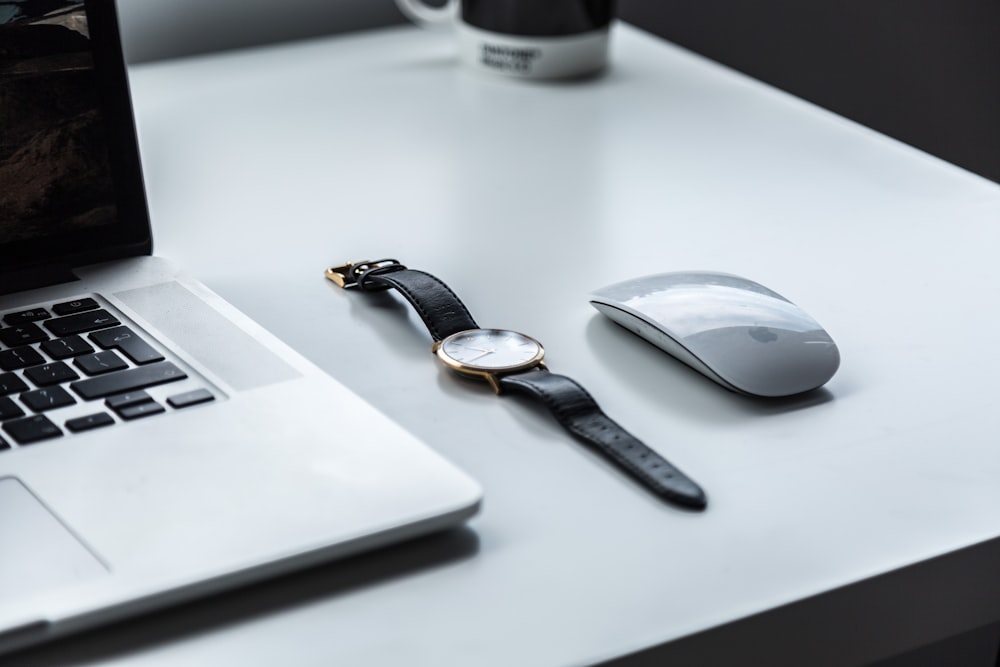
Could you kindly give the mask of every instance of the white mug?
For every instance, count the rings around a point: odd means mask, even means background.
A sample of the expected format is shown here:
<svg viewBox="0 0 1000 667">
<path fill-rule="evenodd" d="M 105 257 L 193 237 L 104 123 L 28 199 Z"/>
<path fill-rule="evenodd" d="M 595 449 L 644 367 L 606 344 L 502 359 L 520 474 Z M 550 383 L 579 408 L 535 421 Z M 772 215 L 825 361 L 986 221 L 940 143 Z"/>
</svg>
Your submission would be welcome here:
<svg viewBox="0 0 1000 667">
<path fill-rule="evenodd" d="M 539 79 L 577 77 L 592 74 L 604 68 L 607 61 L 610 23 L 613 17 L 614 0 L 447 0 L 443 6 L 430 6 L 419 0 L 396 0 L 396 4 L 405 15 L 418 24 L 428 27 L 452 27 L 456 35 L 460 60 L 475 69 L 520 78 Z"/>
</svg>

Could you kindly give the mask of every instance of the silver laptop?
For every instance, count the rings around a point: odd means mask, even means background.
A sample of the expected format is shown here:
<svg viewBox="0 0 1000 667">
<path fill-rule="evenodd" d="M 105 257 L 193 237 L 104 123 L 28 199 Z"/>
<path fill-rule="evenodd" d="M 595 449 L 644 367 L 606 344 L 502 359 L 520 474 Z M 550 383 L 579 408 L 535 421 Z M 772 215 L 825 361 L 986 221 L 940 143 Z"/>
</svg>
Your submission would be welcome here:
<svg viewBox="0 0 1000 667">
<path fill-rule="evenodd" d="M 0 343 L 0 653 L 121 617 L 458 524 L 477 510 L 481 495 L 476 483 L 200 284 L 161 258 L 154 258 L 113 0 L 0 4 Z M 30 15 L 43 4 L 47 14 Z"/>
</svg>

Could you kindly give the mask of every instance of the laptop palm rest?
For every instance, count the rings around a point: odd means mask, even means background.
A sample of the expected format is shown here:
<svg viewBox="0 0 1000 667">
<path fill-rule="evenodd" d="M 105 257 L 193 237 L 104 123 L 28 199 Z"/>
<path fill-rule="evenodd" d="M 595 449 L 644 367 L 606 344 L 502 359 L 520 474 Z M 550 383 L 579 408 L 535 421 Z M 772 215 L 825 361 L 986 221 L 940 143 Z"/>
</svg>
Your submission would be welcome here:
<svg viewBox="0 0 1000 667">
<path fill-rule="evenodd" d="M 150 286 L 115 292 L 116 297 L 156 326 L 194 358 L 217 374 L 238 390 L 248 390 L 297 378 L 301 374 L 239 328 L 178 282 L 171 281 Z"/>
<path fill-rule="evenodd" d="M 0 478 L 0 543 L 3 547 L 0 551 L 0 599 L 15 599 L 20 595 L 38 592 L 108 574 L 107 567 L 70 532 L 19 479 L 11 477 Z"/>
</svg>

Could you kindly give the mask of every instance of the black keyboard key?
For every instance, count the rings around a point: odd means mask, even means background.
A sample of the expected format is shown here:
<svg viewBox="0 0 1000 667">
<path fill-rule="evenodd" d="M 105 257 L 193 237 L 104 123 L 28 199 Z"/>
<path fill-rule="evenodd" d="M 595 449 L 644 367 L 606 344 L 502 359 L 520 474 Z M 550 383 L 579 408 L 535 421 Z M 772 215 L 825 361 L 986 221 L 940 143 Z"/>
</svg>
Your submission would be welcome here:
<svg viewBox="0 0 1000 667">
<path fill-rule="evenodd" d="M 35 415 L 4 422 L 1 428 L 20 444 L 28 444 L 47 439 L 59 437 L 63 435 L 62 431 L 44 415 Z"/>
<path fill-rule="evenodd" d="M 38 343 L 49 339 L 49 335 L 36 324 L 31 322 L 5 328 L 0 330 L 0 342 L 10 347 Z"/>
<path fill-rule="evenodd" d="M 108 414 L 104 412 L 100 412 L 68 420 L 65 423 L 66 428 L 72 432 L 76 433 L 114 424 L 114 419 Z"/>
<path fill-rule="evenodd" d="M 185 373 L 170 361 L 164 361 L 82 380 L 71 383 L 70 387 L 83 398 L 89 400 L 108 397 L 114 394 L 123 393 L 183 379 L 187 377 Z"/>
<path fill-rule="evenodd" d="M 148 402 L 153 400 L 152 396 L 143 390 L 138 390 L 108 397 L 105 401 L 105 405 L 110 408 L 116 410 L 129 406 L 141 403 Z"/>
<path fill-rule="evenodd" d="M 24 371 L 24 375 L 38 387 L 45 387 L 71 381 L 79 378 L 79 375 L 65 363 L 60 361 L 50 363 L 28 368 Z"/>
<path fill-rule="evenodd" d="M 0 395 L 4 396 L 25 391 L 29 389 L 28 385 L 19 377 L 13 373 L 8 372 L 6 373 L 0 373 Z"/>
<path fill-rule="evenodd" d="M 77 357 L 74 361 L 75 365 L 88 375 L 92 376 L 125 369 L 128 368 L 128 364 L 113 351 L 107 350 Z"/>
<path fill-rule="evenodd" d="M 45 358 L 29 345 L 12 349 L 0 351 L 0 370 L 9 371 L 45 363 Z"/>
<path fill-rule="evenodd" d="M 175 408 L 183 408 L 215 400 L 214 394 L 203 388 L 190 391 L 172 396 L 167 399 L 168 404 Z"/>
<path fill-rule="evenodd" d="M 8 324 L 15 325 L 47 319 L 51 316 L 49 312 L 43 308 L 34 308 L 16 312 L 8 313 L 3 316 L 3 321 Z"/>
<path fill-rule="evenodd" d="M 79 335 L 71 335 L 66 337 L 45 341 L 40 346 L 43 352 L 44 352 L 55 360 L 66 359 L 95 351 L 93 347 Z"/>
<path fill-rule="evenodd" d="M 153 401 L 146 402 L 120 408 L 117 412 L 124 419 L 131 420 L 163 413 L 165 412 L 165 408 L 161 405 Z"/>
<path fill-rule="evenodd" d="M 16 404 L 13 400 L 7 397 L 0 397 L 0 420 L 5 420 L 23 416 L 25 414 L 22 408 Z"/>
<path fill-rule="evenodd" d="M 76 401 L 66 390 L 59 386 L 54 386 L 25 392 L 20 395 L 20 400 L 34 412 L 43 412 L 49 410 L 73 405 Z"/>
<path fill-rule="evenodd" d="M 118 349 L 136 364 L 145 364 L 163 360 L 164 358 L 158 351 L 137 335 L 129 328 L 125 326 L 118 326 L 113 328 L 95 332 L 89 336 L 96 344 L 105 349 Z"/>
<path fill-rule="evenodd" d="M 0 438 L 0 451 L 6 450 L 10 450 L 10 445 L 2 438 Z"/>
<path fill-rule="evenodd" d="M 44 321 L 43 326 L 56 336 L 65 336 L 97 330 L 120 324 L 118 320 L 106 310 L 99 309 L 56 318 Z"/>
<path fill-rule="evenodd" d="M 53 305 L 52 310 L 58 315 L 67 315 L 84 311 L 97 309 L 99 305 L 97 301 L 91 298 L 83 298 L 67 302 L 60 303 Z"/>
</svg>

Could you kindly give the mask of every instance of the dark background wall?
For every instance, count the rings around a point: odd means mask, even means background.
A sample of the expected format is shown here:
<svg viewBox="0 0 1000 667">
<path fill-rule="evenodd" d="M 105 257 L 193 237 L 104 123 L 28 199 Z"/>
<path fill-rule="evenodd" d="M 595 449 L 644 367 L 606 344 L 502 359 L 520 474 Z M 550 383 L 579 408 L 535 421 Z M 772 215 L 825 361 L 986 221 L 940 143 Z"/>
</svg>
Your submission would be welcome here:
<svg viewBox="0 0 1000 667">
<path fill-rule="evenodd" d="M 1000 0 L 617 0 L 621 18 L 642 28 L 1000 183 Z M 289 0 L 258 2 L 240 0 L 118 0 L 127 56 L 133 62 L 376 27 L 405 22 L 392 0 Z"/>
<path fill-rule="evenodd" d="M 619 0 L 619 15 L 627 21 L 702 54 L 1000 183 L 1000 0 Z"/>
</svg>

